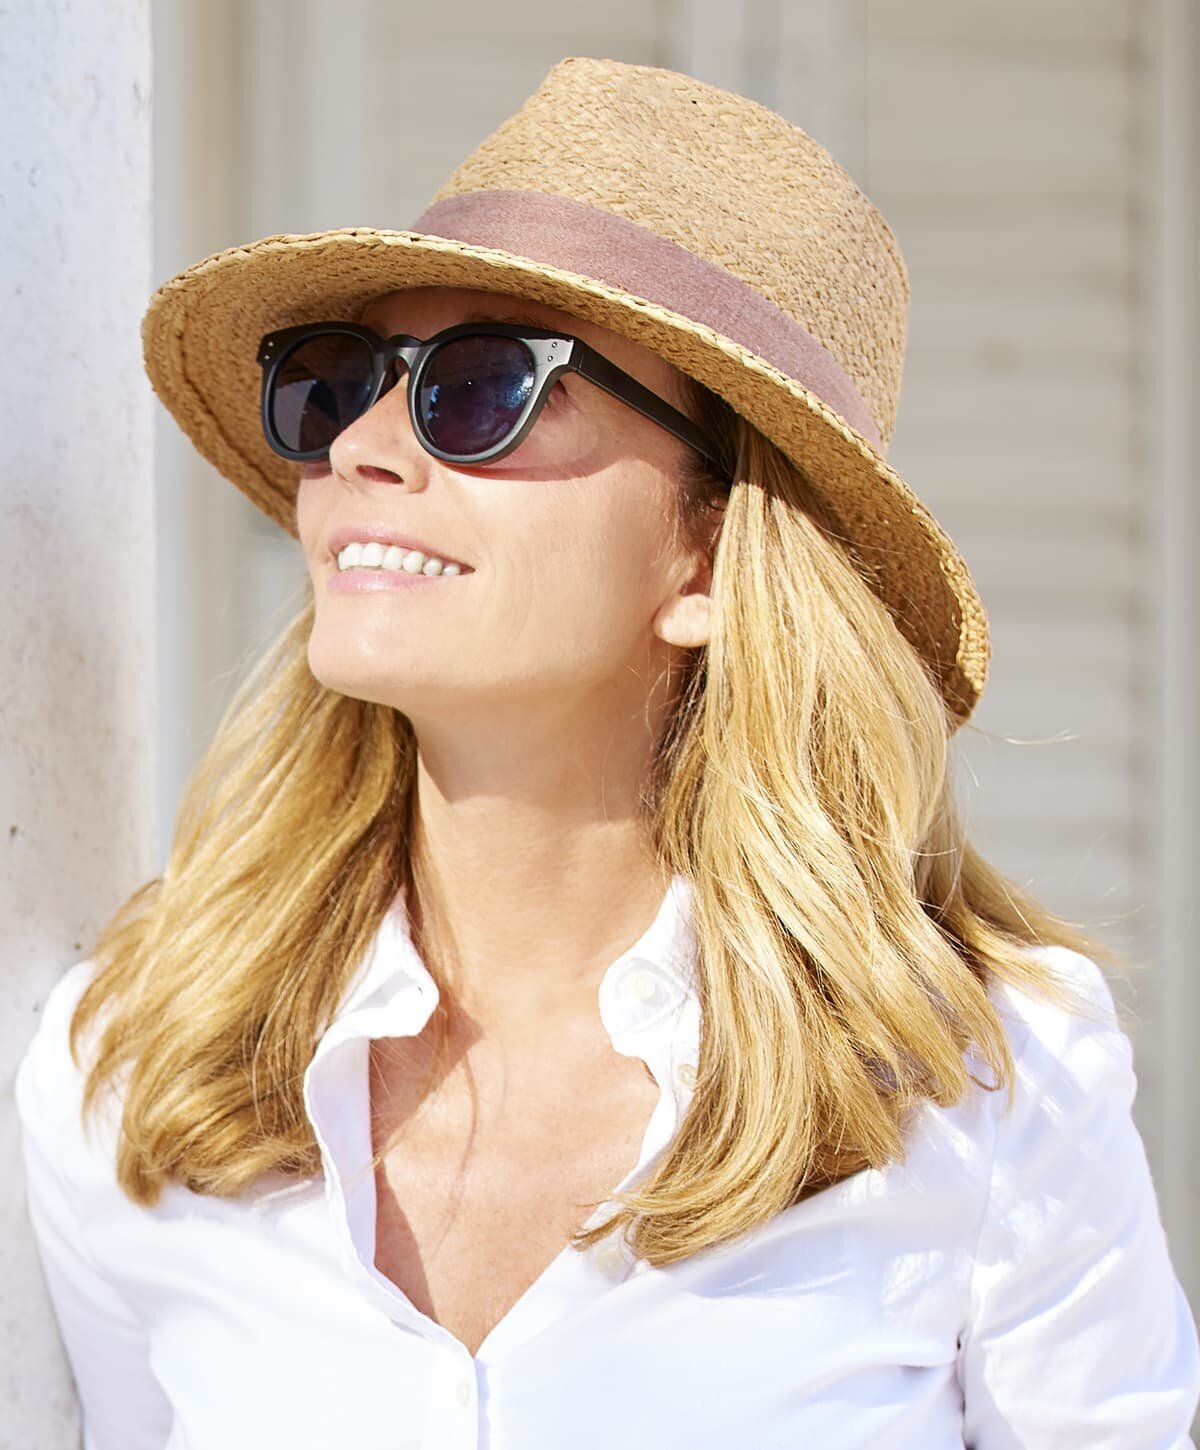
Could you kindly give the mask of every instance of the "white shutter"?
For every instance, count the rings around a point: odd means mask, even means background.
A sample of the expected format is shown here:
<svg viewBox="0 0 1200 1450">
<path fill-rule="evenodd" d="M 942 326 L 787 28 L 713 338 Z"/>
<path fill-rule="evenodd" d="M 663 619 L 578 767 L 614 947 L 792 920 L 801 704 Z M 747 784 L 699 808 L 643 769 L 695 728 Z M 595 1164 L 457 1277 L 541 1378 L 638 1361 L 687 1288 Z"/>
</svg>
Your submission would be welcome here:
<svg viewBox="0 0 1200 1450">
<path fill-rule="evenodd" d="M 991 619 L 994 654 L 988 686 L 974 719 L 960 737 L 962 797 L 982 849 L 1051 906 L 1095 929 L 1114 913 L 1134 911 L 1145 896 L 1140 752 L 1148 701 L 1138 669 L 1146 621 L 1147 560 L 1141 509 L 1147 482 L 1138 449 L 1146 402 L 1138 381 L 1148 334 L 1138 275 L 1139 157 L 1135 125 L 1144 79 L 1129 5 L 1091 1 L 964 6 L 937 0 L 870 0 L 866 7 L 867 172 L 857 178 L 896 231 L 912 280 L 908 361 L 890 459 L 944 524 L 972 568 Z M 1105 926 L 1101 934 L 1135 953 L 1146 949 L 1144 912 Z M 1068 737 L 1055 743 L 1012 745 L 979 734 L 1027 738 Z"/>
</svg>

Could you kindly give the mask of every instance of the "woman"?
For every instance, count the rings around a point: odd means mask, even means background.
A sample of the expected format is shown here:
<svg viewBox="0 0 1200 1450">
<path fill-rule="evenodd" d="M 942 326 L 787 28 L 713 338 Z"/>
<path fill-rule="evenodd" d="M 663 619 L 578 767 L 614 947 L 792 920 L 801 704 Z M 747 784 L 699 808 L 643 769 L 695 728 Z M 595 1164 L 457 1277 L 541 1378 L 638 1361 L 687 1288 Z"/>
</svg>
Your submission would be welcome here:
<svg viewBox="0 0 1200 1450">
<path fill-rule="evenodd" d="M 207 259 L 158 290 L 142 328 L 153 386 L 205 456 L 301 543 L 311 584 L 301 613 L 235 700 L 184 800 L 170 857 L 55 988 L 18 1077 L 32 1220 L 78 1386 L 90 1450 L 504 1446 L 1141 1447 L 1184 1446 L 1199 1390 L 1196 1328 L 1172 1268 L 1132 1105 L 1132 1054 L 1097 962 L 1113 955 L 1018 891 L 964 841 L 951 798 L 948 741 L 972 711 L 987 674 L 987 624 L 964 561 L 883 456 L 899 389 L 908 283 L 892 233 L 843 171 L 804 133 L 755 103 L 666 70 L 571 57 L 459 167 L 412 230 L 275 237 Z"/>
</svg>

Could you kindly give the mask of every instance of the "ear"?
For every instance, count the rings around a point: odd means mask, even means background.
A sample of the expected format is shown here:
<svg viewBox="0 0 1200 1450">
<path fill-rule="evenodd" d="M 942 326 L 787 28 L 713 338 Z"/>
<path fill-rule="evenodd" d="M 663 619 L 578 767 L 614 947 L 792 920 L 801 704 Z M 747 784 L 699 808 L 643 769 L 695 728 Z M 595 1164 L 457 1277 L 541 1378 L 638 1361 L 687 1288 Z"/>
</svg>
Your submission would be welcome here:
<svg viewBox="0 0 1200 1450">
<path fill-rule="evenodd" d="M 710 633 L 712 564 L 708 554 L 692 555 L 693 566 L 689 575 L 672 593 L 660 607 L 653 620 L 653 628 L 656 634 L 667 643 L 686 648 L 702 647 L 708 643 Z"/>
</svg>

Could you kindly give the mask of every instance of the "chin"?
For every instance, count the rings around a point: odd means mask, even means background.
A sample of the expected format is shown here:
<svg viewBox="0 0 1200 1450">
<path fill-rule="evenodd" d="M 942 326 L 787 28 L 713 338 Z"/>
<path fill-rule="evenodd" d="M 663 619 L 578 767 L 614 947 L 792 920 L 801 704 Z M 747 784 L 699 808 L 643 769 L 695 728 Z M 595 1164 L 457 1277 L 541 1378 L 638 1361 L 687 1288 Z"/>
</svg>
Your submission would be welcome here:
<svg viewBox="0 0 1200 1450">
<path fill-rule="evenodd" d="M 354 698 L 383 703 L 378 697 L 386 692 L 369 660 L 363 660 L 357 669 L 353 651 L 343 647 L 323 645 L 316 641 L 319 629 L 310 638 L 308 649 L 308 663 L 313 676 L 327 689 Z"/>
<path fill-rule="evenodd" d="M 314 630 L 308 645 L 308 664 L 313 677 L 328 690 L 355 699 L 404 711 L 404 701 L 415 691 L 424 697 L 435 681 L 424 687 L 409 677 L 399 681 L 392 673 L 381 670 L 378 651 L 373 650 L 360 654 L 343 639 L 323 644 L 318 638 L 319 630 Z"/>
</svg>

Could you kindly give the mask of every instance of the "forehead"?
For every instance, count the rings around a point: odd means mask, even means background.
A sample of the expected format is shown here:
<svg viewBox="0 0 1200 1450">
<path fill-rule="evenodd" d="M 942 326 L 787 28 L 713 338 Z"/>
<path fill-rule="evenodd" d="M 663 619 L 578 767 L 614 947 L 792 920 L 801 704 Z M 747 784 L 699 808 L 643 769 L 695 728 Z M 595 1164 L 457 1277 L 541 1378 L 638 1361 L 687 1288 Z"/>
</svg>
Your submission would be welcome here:
<svg viewBox="0 0 1200 1450">
<path fill-rule="evenodd" d="M 365 305 L 358 320 L 385 335 L 408 333 L 425 338 L 441 328 L 468 321 L 502 321 L 564 331 L 590 344 L 601 354 L 662 395 L 679 399 L 682 378 L 675 366 L 651 350 L 611 330 L 535 300 L 476 289 L 426 286 L 380 294 Z"/>
</svg>

